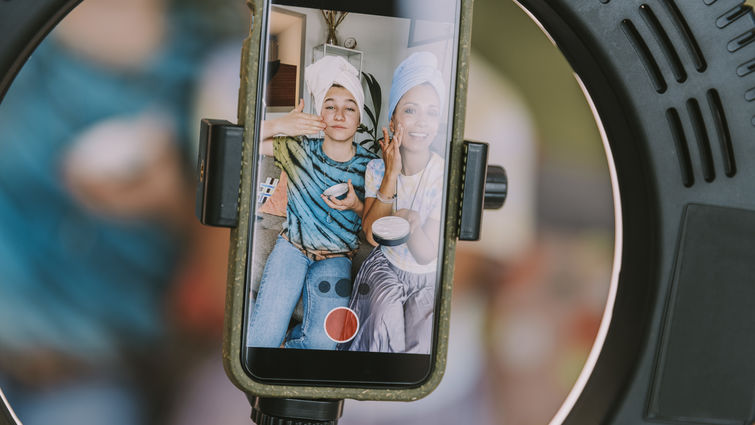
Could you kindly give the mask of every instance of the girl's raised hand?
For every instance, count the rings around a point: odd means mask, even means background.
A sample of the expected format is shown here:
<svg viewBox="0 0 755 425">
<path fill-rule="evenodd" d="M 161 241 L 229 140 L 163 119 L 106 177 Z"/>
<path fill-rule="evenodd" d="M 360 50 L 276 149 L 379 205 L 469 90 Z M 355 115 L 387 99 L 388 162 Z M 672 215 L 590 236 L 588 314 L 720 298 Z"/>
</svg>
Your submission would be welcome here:
<svg viewBox="0 0 755 425">
<path fill-rule="evenodd" d="M 398 125 L 397 131 L 394 133 L 393 138 L 389 137 L 388 131 L 384 126 L 383 131 L 384 138 L 380 142 L 380 146 L 382 151 L 386 174 L 393 176 L 397 176 L 401 173 L 402 165 L 401 155 L 399 149 L 401 145 L 404 130 L 402 125 Z"/>
<path fill-rule="evenodd" d="M 271 120 L 274 125 L 276 134 L 284 134 L 292 137 L 305 135 L 316 134 L 325 129 L 326 125 L 321 116 L 311 114 L 303 113 L 304 105 L 304 100 L 300 98 L 300 101 L 296 108 L 291 111 L 286 115 L 277 119 Z"/>
</svg>

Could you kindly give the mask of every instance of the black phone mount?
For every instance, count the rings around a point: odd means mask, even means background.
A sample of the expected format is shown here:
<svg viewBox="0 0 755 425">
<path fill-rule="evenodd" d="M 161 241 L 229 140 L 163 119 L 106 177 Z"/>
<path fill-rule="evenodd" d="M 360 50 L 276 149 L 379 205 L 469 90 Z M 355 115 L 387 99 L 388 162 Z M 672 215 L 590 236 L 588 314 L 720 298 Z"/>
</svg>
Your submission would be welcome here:
<svg viewBox="0 0 755 425">
<path fill-rule="evenodd" d="M 196 214 L 202 224 L 220 227 L 236 227 L 238 222 L 238 195 L 240 180 L 243 127 L 224 120 L 203 119 L 201 123 L 197 173 Z M 503 207 L 508 191 L 508 182 L 506 172 L 502 166 L 487 166 L 488 143 L 465 141 L 462 190 L 462 207 L 460 212 L 458 239 L 463 240 L 479 240 L 482 214 L 482 209 L 497 209 Z"/>
<path fill-rule="evenodd" d="M 303 399 L 258 397 L 247 394 L 248 398 L 252 407 L 251 420 L 259 425 L 336 425 L 343 412 L 344 400 L 336 399 L 309 400 Z"/>
<path fill-rule="evenodd" d="M 196 215 L 203 224 L 221 227 L 235 227 L 238 222 L 238 195 L 240 180 L 243 127 L 223 120 L 203 119 L 201 123 L 197 173 Z M 480 236 L 482 209 L 500 209 L 505 201 L 508 188 L 507 174 L 501 166 L 487 166 L 488 144 L 465 141 L 462 190 L 462 206 L 459 218 L 459 231 L 458 236 L 460 240 L 478 240 Z M 303 399 L 258 397 L 247 394 L 252 408 L 251 418 L 257 425 L 299 425 L 312 424 L 335 425 L 343 412 L 343 400 L 337 399 L 311 400 Z"/>
<path fill-rule="evenodd" d="M 238 205 L 243 137 L 243 127 L 224 120 L 203 119 L 201 123 L 197 170 L 196 214 L 202 224 L 220 227 L 236 227 L 238 222 Z M 508 189 L 507 174 L 502 166 L 487 166 L 488 143 L 464 141 L 464 154 L 461 208 L 459 215 L 458 239 L 463 240 L 478 240 L 480 236 L 482 209 L 500 209 L 505 201 Z M 301 425 L 310 424 L 335 425 L 343 412 L 343 400 L 337 399 L 310 400 L 306 399 L 259 397 L 247 393 L 252 409 L 251 418 L 257 425 Z"/>
<path fill-rule="evenodd" d="M 197 181 L 196 206 L 195 212 L 201 223 L 207 225 L 221 227 L 236 227 L 238 222 L 238 202 L 241 166 L 243 135 L 243 126 L 235 125 L 223 120 L 202 119 L 200 130 L 200 140 L 196 175 Z"/>
</svg>

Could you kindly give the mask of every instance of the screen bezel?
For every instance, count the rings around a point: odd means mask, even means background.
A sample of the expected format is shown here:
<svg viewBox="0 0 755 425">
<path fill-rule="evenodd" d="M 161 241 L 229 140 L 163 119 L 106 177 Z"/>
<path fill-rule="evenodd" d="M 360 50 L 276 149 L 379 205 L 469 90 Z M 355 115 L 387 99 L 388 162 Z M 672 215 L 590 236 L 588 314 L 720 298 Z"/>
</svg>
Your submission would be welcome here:
<svg viewBox="0 0 755 425">
<path fill-rule="evenodd" d="M 387 388 L 411 388 L 421 386 L 433 375 L 437 354 L 441 301 L 443 296 L 442 283 L 448 277 L 444 265 L 446 232 L 447 206 L 440 220 L 438 254 L 432 337 L 432 350 L 430 354 L 421 354 L 274 348 L 246 347 L 246 331 L 241 332 L 241 365 L 245 372 L 254 380 L 262 383 L 310 386 L 331 386 L 335 384 L 346 387 Z M 332 9 L 383 16 L 404 17 L 397 13 L 393 1 L 373 2 L 361 4 L 340 0 L 299 1 L 295 0 L 266 0 L 260 22 L 262 30 L 260 38 L 257 79 L 257 99 L 263 99 L 265 82 L 265 61 L 269 31 L 269 16 L 272 6 L 291 6 L 315 9 Z M 451 75 L 448 90 L 446 133 L 443 205 L 447 205 L 450 186 L 450 168 L 456 109 L 456 82 L 459 65 L 459 41 L 461 30 L 462 0 L 453 0 L 455 4 Z M 247 250 L 244 277 L 243 329 L 248 325 L 250 307 L 252 253 L 254 242 L 255 217 L 257 212 L 255 202 L 256 196 L 252 196 L 248 219 L 250 224 L 247 239 Z M 258 183 L 259 140 L 253 142 L 251 187 L 256 188 Z M 254 127 L 255 134 L 259 134 L 262 114 L 262 102 L 256 102 Z M 428 11 L 433 2 L 421 0 L 428 4 Z"/>
</svg>

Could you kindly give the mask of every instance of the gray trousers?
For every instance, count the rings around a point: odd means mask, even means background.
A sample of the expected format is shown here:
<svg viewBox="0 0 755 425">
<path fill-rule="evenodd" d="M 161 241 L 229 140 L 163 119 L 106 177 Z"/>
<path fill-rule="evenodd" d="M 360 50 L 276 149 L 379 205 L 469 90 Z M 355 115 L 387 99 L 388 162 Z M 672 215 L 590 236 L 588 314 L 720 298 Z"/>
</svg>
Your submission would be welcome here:
<svg viewBox="0 0 755 425">
<path fill-rule="evenodd" d="M 383 254 L 380 247 L 376 247 L 362 264 L 355 279 L 349 306 L 358 315 L 359 327 L 356 337 L 347 343 L 339 345 L 340 350 L 429 354 L 431 349 L 433 318 L 435 295 L 435 272 L 420 274 L 411 273 L 400 269 L 393 265 Z"/>
</svg>

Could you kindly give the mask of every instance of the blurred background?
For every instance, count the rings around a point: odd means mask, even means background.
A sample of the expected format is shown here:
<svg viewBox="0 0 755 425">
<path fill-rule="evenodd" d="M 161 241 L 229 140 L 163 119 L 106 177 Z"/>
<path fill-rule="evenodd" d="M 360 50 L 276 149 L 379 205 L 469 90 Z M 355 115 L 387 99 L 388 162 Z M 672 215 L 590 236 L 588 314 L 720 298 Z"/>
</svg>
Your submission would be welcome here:
<svg viewBox="0 0 755 425">
<path fill-rule="evenodd" d="M 193 214 L 193 181 L 200 117 L 235 120 L 241 43 L 248 29 L 247 6 L 240 0 L 85 0 L 40 46 L 19 74 L 0 108 L 0 386 L 24 424 L 250 424 L 247 399 L 225 378 L 220 353 L 229 231 L 200 226 Z M 566 61 L 539 28 L 511 1 L 475 0 L 466 137 L 491 143 L 490 162 L 508 169 L 510 195 L 503 209 L 484 213 L 482 241 L 458 244 L 448 369 L 441 387 L 428 397 L 414 403 L 347 402 L 342 424 L 547 424 L 577 380 L 595 338 L 606 303 L 614 250 L 614 210 L 607 160 L 593 115 Z M 351 37 L 345 29 L 339 39 Z"/>
</svg>

